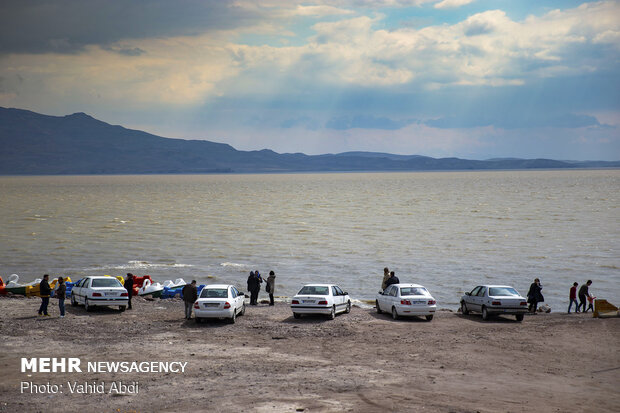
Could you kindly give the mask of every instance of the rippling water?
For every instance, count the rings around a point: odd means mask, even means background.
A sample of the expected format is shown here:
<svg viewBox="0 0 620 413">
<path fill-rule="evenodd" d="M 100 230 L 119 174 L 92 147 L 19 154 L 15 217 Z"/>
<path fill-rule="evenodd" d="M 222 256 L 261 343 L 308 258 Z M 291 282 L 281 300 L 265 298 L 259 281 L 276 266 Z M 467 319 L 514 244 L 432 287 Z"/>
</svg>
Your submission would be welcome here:
<svg viewBox="0 0 620 413">
<path fill-rule="evenodd" d="M 402 282 L 418 282 L 428 287 L 443 307 L 456 308 L 461 293 L 480 283 L 509 283 L 525 294 L 534 277 L 541 278 L 547 300 L 554 310 L 566 310 L 568 291 L 574 281 L 594 280 L 591 292 L 618 304 L 620 300 L 619 216 L 620 171 L 616 170 L 540 171 L 243 175 L 76 176 L 50 177 L 0 177 L 1 230 L 0 275 L 6 280 L 11 273 L 20 274 L 20 280 L 29 281 L 46 273 L 71 276 L 74 280 L 86 274 L 148 274 L 159 280 L 182 278 L 235 283 L 244 290 L 248 271 L 258 269 L 264 274 L 273 269 L 278 276 L 276 295 L 292 296 L 303 283 L 315 281 L 336 281 L 356 299 L 373 299 L 380 286 L 384 265 L 395 271 Z"/>
</svg>

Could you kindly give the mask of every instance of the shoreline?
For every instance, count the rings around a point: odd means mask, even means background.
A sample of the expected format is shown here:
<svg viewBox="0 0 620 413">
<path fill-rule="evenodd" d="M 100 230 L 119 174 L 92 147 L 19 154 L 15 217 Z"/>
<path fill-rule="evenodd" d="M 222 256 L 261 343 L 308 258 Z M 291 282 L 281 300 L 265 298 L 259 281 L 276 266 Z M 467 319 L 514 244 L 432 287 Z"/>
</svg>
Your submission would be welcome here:
<svg viewBox="0 0 620 413">
<path fill-rule="evenodd" d="M 0 298 L 0 334 L 4 343 L 0 358 L 2 374 L 0 381 L 0 411 L 119 411 L 245 411 L 364 412 L 412 410 L 434 412 L 565 411 L 595 407 L 600 411 L 613 411 L 620 403 L 620 393 L 616 385 L 620 376 L 618 345 L 620 338 L 620 318 L 596 319 L 590 315 L 553 313 L 528 316 L 520 324 L 511 317 L 500 317 L 484 323 L 479 315 L 467 316 L 455 312 L 439 311 L 432 323 L 417 319 L 394 320 L 373 310 L 354 306 L 350 314 L 343 314 L 330 321 L 322 317 L 293 318 L 288 304 L 248 306 L 245 316 L 239 317 L 234 325 L 221 320 L 198 324 L 183 319 L 183 302 L 178 299 L 133 299 L 134 309 L 122 313 L 106 307 L 87 313 L 83 307 L 67 305 L 67 317 L 59 319 L 56 299 L 50 300 L 50 317 L 36 317 L 40 299 Z M 76 357 L 86 362 L 188 362 L 184 373 L 31 373 L 30 377 L 19 370 L 21 357 Z M 47 384 L 80 383 L 109 386 L 119 381 L 126 385 L 136 382 L 138 390 L 136 394 L 99 392 L 51 394 L 20 393 L 20 383 Z"/>
</svg>

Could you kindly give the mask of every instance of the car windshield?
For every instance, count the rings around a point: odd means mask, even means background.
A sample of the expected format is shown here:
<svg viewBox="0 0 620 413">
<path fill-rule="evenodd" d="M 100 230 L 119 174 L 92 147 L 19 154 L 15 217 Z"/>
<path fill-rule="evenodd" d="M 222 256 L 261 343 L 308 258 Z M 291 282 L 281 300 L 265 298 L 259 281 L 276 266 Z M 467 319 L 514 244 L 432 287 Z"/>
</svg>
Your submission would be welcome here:
<svg viewBox="0 0 620 413">
<path fill-rule="evenodd" d="M 401 296 L 422 295 L 426 295 L 427 291 L 425 288 L 421 287 L 407 287 L 405 288 L 401 288 L 400 290 Z"/>
<path fill-rule="evenodd" d="M 325 286 L 305 286 L 297 293 L 300 295 L 329 295 L 329 287 Z"/>
<path fill-rule="evenodd" d="M 92 282 L 91 287 L 122 287 L 122 286 L 119 281 L 115 278 L 111 278 L 107 279 L 93 279 Z"/>
<path fill-rule="evenodd" d="M 228 289 L 224 288 L 204 288 L 201 293 L 200 298 L 228 298 Z"/>
<path fill-rule="evenodd" d="M 490 288 L 489 289 L 489 296 L 519 296 L 519 294 L 514 288 L 510 287 L 492 287 Z"/>
</svg>

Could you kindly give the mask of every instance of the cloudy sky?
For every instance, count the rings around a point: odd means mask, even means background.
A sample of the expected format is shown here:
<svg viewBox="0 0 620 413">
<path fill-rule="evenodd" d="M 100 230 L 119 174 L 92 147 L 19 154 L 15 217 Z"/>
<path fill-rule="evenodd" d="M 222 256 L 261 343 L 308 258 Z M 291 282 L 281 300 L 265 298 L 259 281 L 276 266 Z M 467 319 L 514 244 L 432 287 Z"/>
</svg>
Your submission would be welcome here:
<svg viewBox="0 0 620 413">
<path fill-rule="evenodd" d="M 1 0 L 0 5 L 0 106 L 21 108 L 52 115 L 85 112 L 104 121 L 165 136 L 226 142 L 241 150 L 270 148 L 278 152 L 332 153 L 356 150 L 477 159 L 507 157 L 620 160 L 620 1 L 550 0 L 354 0 L 179 1 L 159 0 Z"/>
</svg>

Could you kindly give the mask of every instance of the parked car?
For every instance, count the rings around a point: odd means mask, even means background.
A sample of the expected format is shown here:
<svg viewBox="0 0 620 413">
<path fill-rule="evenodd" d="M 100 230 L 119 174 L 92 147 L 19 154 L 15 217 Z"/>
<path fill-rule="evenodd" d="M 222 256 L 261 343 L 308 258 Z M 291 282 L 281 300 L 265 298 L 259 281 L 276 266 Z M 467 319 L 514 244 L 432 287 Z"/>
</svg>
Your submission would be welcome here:
<svg viewBox="0 0 620 413">
<path fill-rule="evenodd" d="M 322 314 L 327 315 L 330 319 L 334 319 L 337 313 L 349 313 L 351 309 L 351 301 L 347 292 L 345 292 L 338 286 L 334 284 L 309 284 L 302 287 L 299 291 L 293 298 L 291 302 L 291 308 L 295 318 L 300 318 L 302 314 Z"/>
<path fill-rule="evenodd" d="M 87 311 L 91 311 L 94 306 L 119 306 L 120 311 L 124 311 L 128 304 L 128 295 L 126 290 L 118 279 L 114 277 L 104 276 L 88 276 L 83 278 L 73 286 L 71 296 L 71 303 L 74 307 L 82 303 Z"/>
<path fill-rule="evenodd" d="M 502 285 L 483 285 L 475 287 L 471 292 L 466 292 L 461 299 L 461 310 L 462 314 L 466 315 L 471 312 L 481 312 L 483 320 L 487 320 L 493 315 L 502 314 L 511 315 L 515 315 L 517 321 L 522 321 L 527 310 L 527 302 L 525 298 L 520 295 L 516 289 L 510 286 Z"/>
<path fill-rule="evenodd" d="M 431 321 L 437 308 L 436 301 L 430 293 L 424 286 L 417 284 L 392 284 L 383 291 L 378 293 L 376 297 L 376 307 L 377 313 L 389 312 L 395 320 L 402 316 L 425 316 L 427 321 Z"/>
<path fill-rule="evenodd" d="M 229 319 L 230 323 L 235 323 L 237 315 L 245 315 L 245 301 L 244 303 L 245 294 L 232 285 L 216 284 L 214 285 L 207 285 L 203 287 L 198 298 L 194 304 L 195 322 L 200 323 L 203 319 L 210 318 L 225 318 Z"/>
</svg>

